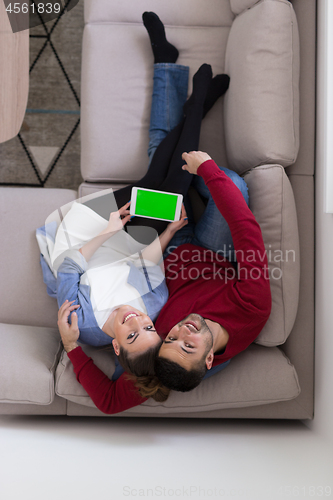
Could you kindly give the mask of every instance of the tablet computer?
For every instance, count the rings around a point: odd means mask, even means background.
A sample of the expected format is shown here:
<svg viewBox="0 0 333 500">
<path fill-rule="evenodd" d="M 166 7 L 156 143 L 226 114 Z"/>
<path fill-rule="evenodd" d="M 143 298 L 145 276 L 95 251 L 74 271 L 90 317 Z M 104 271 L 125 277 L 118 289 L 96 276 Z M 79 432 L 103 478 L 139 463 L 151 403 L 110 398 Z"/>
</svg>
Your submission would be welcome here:
<svg viewBox="0 0 333 500">
<path fill-rule="evenodd" d="M 168 221 L 175 221 L 180 219 L 183 196 L 179 194 L 169 192 L 159 191 L 143 188 L 133 187 L 131 197 L 130 214 L 142 217 Z"/>
</svg>

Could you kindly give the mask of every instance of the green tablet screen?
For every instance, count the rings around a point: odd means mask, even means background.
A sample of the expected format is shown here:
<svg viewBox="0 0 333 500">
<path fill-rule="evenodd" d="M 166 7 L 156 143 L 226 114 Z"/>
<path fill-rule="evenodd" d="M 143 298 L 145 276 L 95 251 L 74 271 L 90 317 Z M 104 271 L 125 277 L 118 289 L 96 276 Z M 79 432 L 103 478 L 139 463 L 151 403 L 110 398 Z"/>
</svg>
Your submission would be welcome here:
<svg viewBox="0 0 333 500">
<path fill-rule="evenodd" d="M 174 220 L 175 216 L 176 209 L 178 196 L 172 194 L 149 191 L 137 189 L 137 197 L 136 201 L 135 214 L 139 216 L 145 216 L 154 218 L 163 219 Z"/>
</svg>

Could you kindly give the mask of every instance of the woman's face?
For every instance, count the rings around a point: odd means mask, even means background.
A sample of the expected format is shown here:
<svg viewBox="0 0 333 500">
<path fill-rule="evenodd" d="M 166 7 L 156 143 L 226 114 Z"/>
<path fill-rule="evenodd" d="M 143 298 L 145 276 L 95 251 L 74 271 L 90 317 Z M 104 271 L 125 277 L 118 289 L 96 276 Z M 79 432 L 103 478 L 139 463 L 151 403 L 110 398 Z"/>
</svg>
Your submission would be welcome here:
<svg viewBox="0 0 333 500">
<path fill-rule="evenodd" d="M 129 305 L 124 305 L 117 309 L 112 316 L 110 324 L 113 331 L 114 340 L 113 345 L 116 354 L 119 355 L 119 347 L 122 346 L 128 353 L 137 353 L 145 351 L 150 347 L 156 346 L 160 342 L 160 338 L 156 331 L 153 323 L 147 315 Z"/>
</svg>

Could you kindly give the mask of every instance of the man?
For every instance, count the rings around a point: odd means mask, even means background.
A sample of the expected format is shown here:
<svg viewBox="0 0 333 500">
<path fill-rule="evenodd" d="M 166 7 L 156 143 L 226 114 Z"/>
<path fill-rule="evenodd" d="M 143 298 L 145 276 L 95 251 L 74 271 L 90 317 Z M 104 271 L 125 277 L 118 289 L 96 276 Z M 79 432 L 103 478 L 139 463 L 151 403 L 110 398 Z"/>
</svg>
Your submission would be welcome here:
<svg viewBox="0 0 333 500">
<path fill-rule="evenodd" d="M 208 239 L 200 241 L 195 233 L 183 244 L 178 247 L 164 260 L 169 297 L 155 324 L 158 333 L 164 339 L 155 366 L 156 375 L 165 386 L 171 389 L 185 392 L 197 386 L 209 369 L 213 372 L 253 342 L 264 326 L 270 314 L 271 308 L 271 297 L 266 253 L 260 228 L 240 191 L 234 184 L 206 153 L 198 152 L 183 153 L 183 158 L 186 164 L 181 168 L 202 177 L 218 210 L 228 224 L 232 237 L 237 263 L 235 267 L 228 259 L 227 250 L 222 251 L 222 239 L 214 253 Z M 212 234 L 222 234 L 217 224 L 212 223 Z M 206 213 L 205 218 L 205 235 L 210 231 Z"/>
</svg>

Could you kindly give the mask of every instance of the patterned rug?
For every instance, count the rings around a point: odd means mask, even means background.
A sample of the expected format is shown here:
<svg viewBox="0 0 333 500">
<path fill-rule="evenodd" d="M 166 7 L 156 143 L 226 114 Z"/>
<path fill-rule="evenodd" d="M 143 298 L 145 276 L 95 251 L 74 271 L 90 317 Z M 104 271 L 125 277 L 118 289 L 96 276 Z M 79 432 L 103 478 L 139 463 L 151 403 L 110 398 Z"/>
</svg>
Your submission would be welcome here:
<svg viewBox="0 0 333 500">
<path fill-rule="evenodd" d="M 53 20 L 30 29 L 30 68 L 28 104 L 23 124 L 17 137 L 0 145 L 0 185 L 10 185 L 31 186 L 53 188 L 57 187 L 73 189 L 77 189 L 82 180 L 80 172 L 80 84 L 82 35 L 84 23 L 83 18 L 83 0 L 81 0 L 74 8 Z"/>
</svg>

